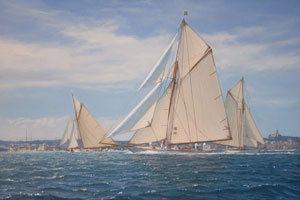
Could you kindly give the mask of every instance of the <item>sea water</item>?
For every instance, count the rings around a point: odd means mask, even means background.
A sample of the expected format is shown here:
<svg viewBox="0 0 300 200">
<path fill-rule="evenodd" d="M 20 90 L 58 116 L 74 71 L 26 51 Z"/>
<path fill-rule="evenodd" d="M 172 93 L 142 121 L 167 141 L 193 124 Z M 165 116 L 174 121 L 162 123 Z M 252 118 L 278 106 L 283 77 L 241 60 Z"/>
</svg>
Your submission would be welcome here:
<svg viewBox="0 0 300 200">
<path fill-rule="evenodd" d="M 273 152 L 209 153 L 183 153 L 146 151 L 133 153 L 128 150 L 116 152 L 81 152 L 72 154 L 65 152 L 2 153 L 0 153 L 0 199 L 7 199 L 300 199 L 300 151 Z"/>
</svg>

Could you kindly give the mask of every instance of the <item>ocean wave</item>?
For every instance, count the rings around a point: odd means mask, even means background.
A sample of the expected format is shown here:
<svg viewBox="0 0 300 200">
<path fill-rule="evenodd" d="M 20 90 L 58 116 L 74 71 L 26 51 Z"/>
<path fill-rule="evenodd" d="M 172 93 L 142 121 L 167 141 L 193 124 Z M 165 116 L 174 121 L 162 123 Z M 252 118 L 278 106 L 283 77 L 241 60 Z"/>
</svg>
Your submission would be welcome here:
<svg viewBox="0 0 300 200">
<path fill-rule="evenodd" d="M 39 193 L 32 193 L 34 194 L 28 193 L 19 193 L 21 194 L 8 195 L 3 199 L 20 200 L 25 200 L 23 199 L 30 200 L 77 200 L 81 198 L 69 198 L 61 197 L 53 195 L 42 195 Z"/>
</svg>

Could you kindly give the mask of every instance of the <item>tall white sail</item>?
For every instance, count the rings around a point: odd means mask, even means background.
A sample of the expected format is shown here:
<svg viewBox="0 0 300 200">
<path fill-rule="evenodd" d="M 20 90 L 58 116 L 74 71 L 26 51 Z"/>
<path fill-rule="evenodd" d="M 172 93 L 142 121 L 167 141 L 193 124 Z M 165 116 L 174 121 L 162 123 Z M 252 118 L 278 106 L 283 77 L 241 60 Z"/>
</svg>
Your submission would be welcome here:
<svg viewBox="0 0 300 200">
<path fill-rule="evenodd" d="M 264 141 L 258 129 L 257 128 L 246 103 L 244 99 L 243 84 L 243 77 L 232 89 L 228 91 L 225 103 L 227 116 L 228 118 L 230 128 L 232 135 L 232 140 L 219 142 L 217 143 L 221 144 L 241 148 L 248 147 L 252 147 L 256 148 L 258 146 L 258 142 L 264 145 Z"/>
<path fill-rule="evenodd" d="M 106 135 L 106 133 L 103 128 L 99 126 L 97 122 L 88 111 L 84 104 L 80 103 L 75 97 L 73 94 L 73 99 L 74 103 L 75 111 L 79 110 L 77 118 L 77 122 L 78 130 L 79 131 L 82 142 L 83 147 L 86 148 L 95 148 L 99 147 L 108 146 L 107 144 L 106 145 L 100 144 L 104 139 L 109 142 L 106 143 L 109 143 L 114 143 L 112 139 L 105 139 Z M 80 107 L 78 110 L 78 106 L 76 103 L 79 103 Z"/>
<path fill-rule="evenodd" d="M 184 77 L 183 79 L 179 79 L 174 94 L 174 99 L 171 110 L 173 116 L 168 126 L 171 127 L 170 134 L 167 141 L 172 144 L 189 143 L 209 141 L 214 141 L 230 139 L 230 134 L 228 128 L 228 124 L 221 92 L 213 59 L 212 52 L 210 52 L 188 73 Z M 183 67 L 179 67 L 180 68 L 186 69 Z"/>
<path fill-rule="evenodd" d="M 178 52 L 178 69 L 174 69 L 176 84 L 174 84 L 174 94 L 171 103 L 169 122 L 168 127 L 167 140 L 169 144 L 176 144 L 212 141 L 227 140 L 231 138 L 226 117 L 221 91 L 211 48 L 190 28 L 183 19 L 181 26 L 181 35 Z"/>
<path fill-rule="evenodd" d="M 71 137 L 69 142 L 68 149 L 73 148 L 75 148 L 79 146 L 76 138 L 75 135 L 74 123 L 72 123 Z"/>
</svg>

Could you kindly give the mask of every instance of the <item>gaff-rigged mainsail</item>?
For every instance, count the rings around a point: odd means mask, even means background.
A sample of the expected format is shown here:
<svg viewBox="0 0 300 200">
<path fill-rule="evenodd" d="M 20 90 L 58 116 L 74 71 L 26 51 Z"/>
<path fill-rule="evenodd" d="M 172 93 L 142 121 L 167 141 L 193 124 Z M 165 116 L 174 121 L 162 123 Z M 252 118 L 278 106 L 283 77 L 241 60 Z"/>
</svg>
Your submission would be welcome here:
<svg viewBox="0 0 300 200">
<path fill-rule="evenodd" d="M 110 145 L 101 144 L 101 142 L 105 143 L 109 143 L 113 144 L 115 142 L 110 138 L 104 138 L 106 137 L 106 133 L 104 130 L 97 122 L 88 111 L 84 104 L 80 103 L 72 93 L 72 95 L 74 106 L 75 112 L 78 129 L 82 142 L 83 148 L 94 148 L 108 146 Z"/>
<path fill-rule="evenodd" d="M 200 142 L 217 141 L 232 139 L 231 138 L 220 88 L 215 65 L 211 48 L 190 28 L 183 19 L 181 26 L 180 35 L 178 41 L 178 47 L 176 51 L 176 58 L 170 69 L 173 72 L 171 76 L 171 81 L 166 90 L 164 90 L 162 95 L 157 96 L 157 98 L 151 106 L 148 106 L 144 113 L 151 112 L 150 118 L 147 119 L 148 125 L 139 129 L 132 129 L 132 125 L 128 131 L 137 130 L 129 143 L 137 144 L 146 143 L 164 140 L 169 144 L 180 144 Z M 123 133 L 117 129 L 110 134 L 114 136 Z M 137 118 L 137 121 L 142 118 Z M 154 88 L 160 86 L 156 85 Z"/>
<path fill-rule="evenodd" d="M 245 146 L 257 148 L 258 143 L 264 144 L 264 141 L 258 129 L 255 124 L 247 105 L 244 99 L 244 88 L 243 90 L 244 79 L 242 78 L 233 88 L 228 91 L 225 102 L 225 106 L 230 127 L 232 136 L 232 140 L 219 142 L 217 143 L 221 144 L 226 145 L 243 149 Z"/>
</svg>

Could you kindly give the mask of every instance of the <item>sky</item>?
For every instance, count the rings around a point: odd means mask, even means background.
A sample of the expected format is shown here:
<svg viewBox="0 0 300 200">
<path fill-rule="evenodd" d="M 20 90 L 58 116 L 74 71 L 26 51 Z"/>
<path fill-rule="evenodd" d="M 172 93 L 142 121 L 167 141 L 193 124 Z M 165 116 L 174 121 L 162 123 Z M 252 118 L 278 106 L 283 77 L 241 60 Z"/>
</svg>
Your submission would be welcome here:
<svg viewBox="0 0 300 200">
<path fill-rule="evenodd" d="M 226 0 L 192 0 L 188 1 L 172 0 L 157 1 L 153 0 L 114 0 L 110 1 L 98 0 L 46 0 L 42 1 L 34 0 L 1 0 L 0 6 L 0 140 L 14 140 L 37 139 L 60 139 L 66 125 L 74 114 L 71 92 L 83 103 L 98 122 L 107 130 L 111 130 L 139 101 L 147 91 L 136 93 L 139 86 L 174 36 L 186 9 L 190 14 L 185 18 L 188 24 L 212 47 L 223 96 L 244 75 L 245 79 L 245 97 L 251 112 L 262 135 L 266 137 L 278 128 L 281 135 L 300 136 L 300 0 Z"/>
</svg>

